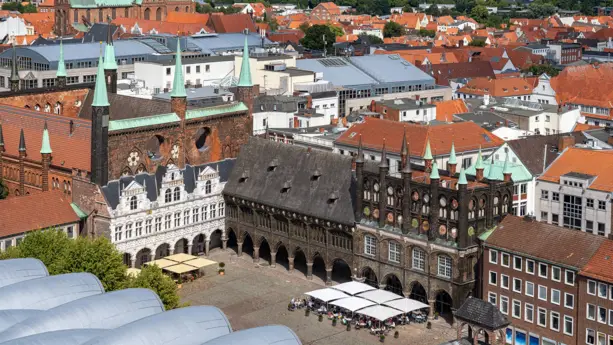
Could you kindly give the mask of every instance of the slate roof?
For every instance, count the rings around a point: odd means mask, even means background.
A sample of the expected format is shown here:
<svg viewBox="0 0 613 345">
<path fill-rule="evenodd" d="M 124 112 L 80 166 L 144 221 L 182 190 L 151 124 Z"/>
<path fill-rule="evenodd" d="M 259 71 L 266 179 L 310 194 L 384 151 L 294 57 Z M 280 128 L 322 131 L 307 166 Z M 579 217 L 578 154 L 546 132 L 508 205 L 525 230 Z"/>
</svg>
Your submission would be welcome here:
<svg viewBox="0 0 613 345">
<path fill-rule="evenodd" d="M 109 23 L 94 23 L 90 28 L 88 32 L 82 37 L 82 42 L 106 42 L 108 37 Z M 119 26 L 111 24 L 110 23 L 111 27 L 112 37 L 115 38 L 115 35 L 119 29 Z"/>
<path fill-rule="evenodd" d="M 571 133 L 559 134 L 544 136 L 529 136 L 524 138 L 513 140 L 506 142 L 509 146 L 532 175 L 537 176 L 542 174 L 545 168 L 549 166 L 558 156 L 560 152 L 557 149 L 561 136 L 573 136 L 576 143 L 583 143 L 586 137 L 580 132 L 573 132 Z M 547 153 L 545 156 L 545 145 L 547 145 Z M 545 165 L 542 163 L 545 158 Z"/>
<path fill-rule="evenodd" d="M 120 195 L 120 190 L 126 187 L 134 180 L 141 185 L 146 186 L 147 198 L 151 201 L 156 201 L 160 193 L 158 186 L 161 186 L 162 178 L 165 174 L 167 170 L 167 166 L 159 166 L 154 174 L 143 173 L 133 176 L 128 176 L 122 177 L 118 180 L 109 181 L 105 187 L 104 185 L 101 189 L 108 206 L 115 209 L 119 203 Z M 226 182 L 235 163 L 235 159 L 226 159 L 221 161 L 204 164 L 196 166 L 187 165 L 183 171 L 183 175 L 186 193 L 192 193 L 195 188 L 198 174 L 208 166 L 219 171 L 220 182 Z"/>
<path fill-rule="evenodd" d="M 298 111 L 298 104 L 302 103 L 306 104 L 306 97 L 286 96 L 276 96 L 264 95 L 258 97 L 254 100 L 253 113 L 264 112 L 271 112 L 269 111 L 291 113 Z"/>
<path fill-rule="evenodd" d="M 160 100 L 146 99 L 110 93 L 108 93 L 108 97 L 110 105 L 110 120 L 118 120 L 145 117 L 160 114 L 166 114 L 171 113 L 171 102 Z M 91 119 L 92 109 L 91 105 L 93 101 L 93 92 L 90 92 L 83 103 L 82 109 L 79 115 L 80 118 Z"/>
<path fill-rule="evenodd" d="M 449 79 L 464 78 L 489 77 L 495 78 L 495 75 L 493 69 L 489 61 L 474 61 L 470 62 L 464 62 L 449 64 L 434 64 L 429 67 L 438 85 L 449 85 Z"/>
<path fill-rule="evenodd" d="M 558 264 L 567 266 L 577 269 L 583 268 L 606 239 L 605 237 L 531 220 L 526 220 L 521 217 L 507 215 L 484 242 L 486 246 L 493 247 Z"/>
<path fill-rule="evenodd" d="M 333 220 L 345 224 L 354 224 L 354 199 L 355 181 L 353 177 L 351 157 L 279 143 L 263 139 L 252 137 L 247 144 L 242 147 L 230 177 L 224 188 L 224 194 L 258 202 L 302 214 L 328 220 Z M 314 176 L 316 171 L 321 175 L 316 181 Z M 332 201 L 330 196 L 335 196 L 337 201 Z"/>
<path fill-rule="evenodd" d="M 503 328 L 507 326 L 511 323 L 500 311 L 496 306 L 486 301 L 470 296 L 454 314 L 456 318 L 478 325 L 490 330 L 495 330 Z"/>
</svg>

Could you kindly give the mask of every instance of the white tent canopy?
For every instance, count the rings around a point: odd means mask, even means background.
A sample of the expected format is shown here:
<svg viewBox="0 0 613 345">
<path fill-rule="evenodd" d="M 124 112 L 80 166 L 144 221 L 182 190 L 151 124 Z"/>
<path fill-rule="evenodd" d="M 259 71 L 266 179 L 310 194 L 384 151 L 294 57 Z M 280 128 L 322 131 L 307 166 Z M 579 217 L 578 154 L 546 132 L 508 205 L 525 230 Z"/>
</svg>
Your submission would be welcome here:
<svg viewBox="0 0 613 345">
<path fill-rule="evenodd" d="M 330 304 L 355 312 L 357 310 L 371 306 L 376 304 L 374 302 L 358 297 L 351 296 L 351 297 L 344 298 L 340 299 L 330 302 Z"/>
<path fill-rule="evenodd" d="M 408 313 L 412 311 L 420 309 L 429 307 L 429 305 L 423 303 L 412 299 L 405 298 L 389 301 L 382 304 L 384 305 L 399 310 L 405 313 Z"/>
<path fill-rule="evenodd" d="M 403 298 L 403 297 L 388 291 L 379 289 L 375 289 L 377 290 L 373 290 L 358 294 L 357 297 L 359 297 L 370 300 L 378 304 L 382 304 L 386 302 Z"/>
<path fill-rule="evenodd" d="M 345 283 L 330 287 L 336 290 L 342 291 L 348 294 L 353 296 L 360 293 L 368 291 L 375 290 L 376 288 L 371 286 L 367 284 L 362 283 L 353 281 Z"/>
<path fill-rule="evenodd" d="M 307 295 L 324 302 L 327 302 L 343 298 L 349 297 L 348 295 L 343 292 L 329 288 L 325 288 L 323 289 L 315 290 L 310 292 L 304 293 Z"/>
<path fill-rule="evenodd" d="M 392 317 L 403 314 L 403 312 L 399 310 L 392 308 L 380 305 L 371 306 L 357 311 L 357 313 L 367 316 L 372 317 L 380 321 L 384 321 Z"/>
</svg>

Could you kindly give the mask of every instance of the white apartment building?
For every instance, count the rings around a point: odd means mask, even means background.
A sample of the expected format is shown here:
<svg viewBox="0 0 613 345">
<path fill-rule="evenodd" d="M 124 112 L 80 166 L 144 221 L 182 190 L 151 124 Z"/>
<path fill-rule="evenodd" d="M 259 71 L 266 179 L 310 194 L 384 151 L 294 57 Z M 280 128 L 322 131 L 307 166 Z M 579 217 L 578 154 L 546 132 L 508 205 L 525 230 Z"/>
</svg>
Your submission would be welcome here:
<svg viewBox="0 0 613 345">
<path fill-rule="evenodd" d="M 269 95 L 292 95 L 295 90 L 294 86 L 298 83 L 309 83 L 315 81 L 315 73 L 310 71 L 303 70 L 296 68 L 296 57 L 294 56 L 279 54 L 274 55 L 270 54 L 265 54 L 262 56 L 254 56 L 258 54 L 251 53 L 250 58 L 250 69 L 253 83 L 259 85 L 261 93 Z M 241 69 L 237 67 L 242 65 L 242 56 L 234 56 L 235 62 L 234 76 L 238 79 Z"/>
<path fill-rule="evenodd" d="M 188 253 L 194 255 L 208 254 L 210 249 L 222 246 L 223 236 L 225 227 L 224 218 L 225 204 L 221 193 L 234 163 L 234 159 L 227 159 L 222 161 L 196 166 L 187 165 L 183 170 L 173 165 L 159 168 L 155 174 L 144 173 L 133 176 L 127 176 L 110 182 L 102 188 L 109 212 L 110 240 L 124 255 L 124 262 L 131 267 L 140 267 L 146 262 L 177 253 Z"/>
</svg>

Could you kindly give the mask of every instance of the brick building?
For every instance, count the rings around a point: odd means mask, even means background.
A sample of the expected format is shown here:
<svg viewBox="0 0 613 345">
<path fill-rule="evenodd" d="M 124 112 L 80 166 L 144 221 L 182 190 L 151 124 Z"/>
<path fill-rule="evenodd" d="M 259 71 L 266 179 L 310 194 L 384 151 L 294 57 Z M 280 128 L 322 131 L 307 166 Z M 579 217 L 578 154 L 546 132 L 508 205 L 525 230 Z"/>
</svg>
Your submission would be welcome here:
<svg viewBox="0 0 613 345">
<path fill-rule="evenodd" d="M 319 20 L 338 21 L 341 14 L 340 9 L 334 2 L 322 2 L 317 5 L 311 12 L 311 18 L 315 20 Z"/>
</svg>

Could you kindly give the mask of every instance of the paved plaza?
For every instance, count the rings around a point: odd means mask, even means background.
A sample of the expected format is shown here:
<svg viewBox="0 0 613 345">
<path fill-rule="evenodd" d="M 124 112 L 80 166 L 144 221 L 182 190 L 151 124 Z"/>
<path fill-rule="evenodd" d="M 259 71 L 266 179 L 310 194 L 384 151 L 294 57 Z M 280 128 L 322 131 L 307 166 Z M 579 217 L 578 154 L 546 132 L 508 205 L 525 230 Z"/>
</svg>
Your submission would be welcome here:
<svg viewBox="0 0 613 345">
<path fill-rule="evenodd" d="M 193 282 L 184 284 L 179 291 L 182 301 L 195 305 L 211 305 L 219 307 L 228 317 L 235 330 L 274 324 L 286 325 L 297 333 L 303 344 L 322 345 L 335 345 L 380 344 L 379 339 L 365 330 L 356 330 L 352 328 L 349 332 L 339 323 L 335 328 L 327 318 L 320 324 L 316 315 L 305 316 L 304 310 L 288 311 L 287 306 L 292 297 L 302 297 L 304 292 L 324 287 L 322 280 L 314 275 L 311 282 L 300 271 L 288 272 L 285 267 L 278 265 L 274 268 L 269 267 L 267 262 L 261 260 L 260 264 L 254 264 L 251 258 L 245 254 L 240 258 L 232 251 L 214 250 L 209 259 L 226 263 L 225 276 L 217 275 L 217 266 L 207 267 L 205 276 Z M 393 332 L 384 340 L 387 344 L 405 344 L 436 345 L 455 338 L 457 332 L 447 323 L 441 319 L 432 321 L 432 329 L 426 329 L 426 324 L 414 324 L 398 327 L 400 334 L 399 339 L 393 339 Z"/>
</svg>

